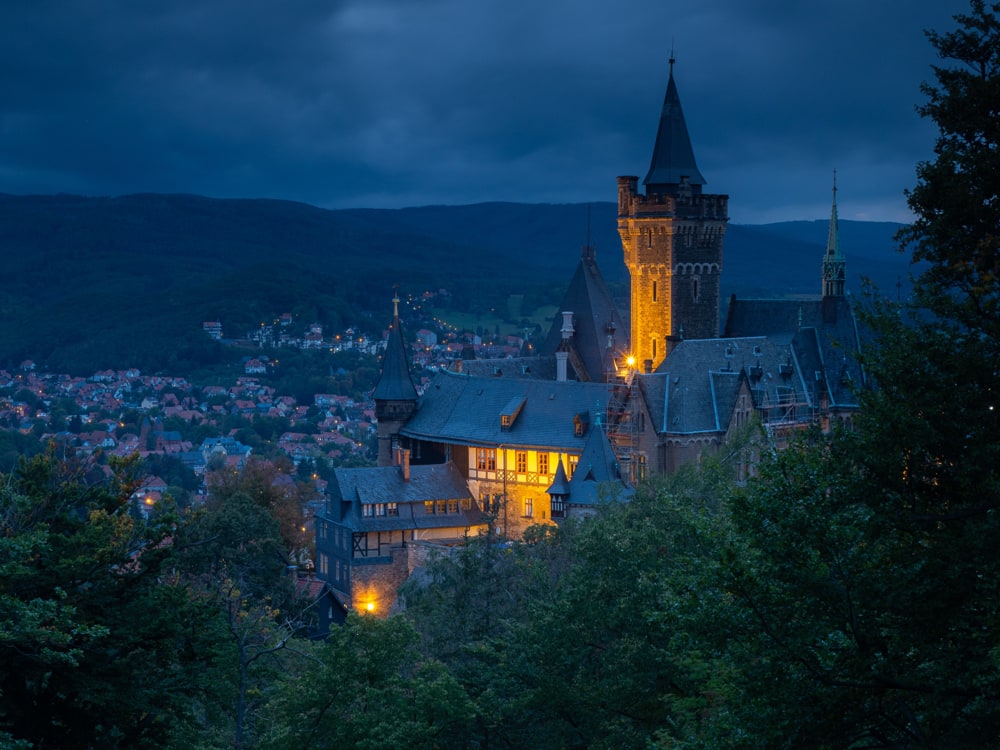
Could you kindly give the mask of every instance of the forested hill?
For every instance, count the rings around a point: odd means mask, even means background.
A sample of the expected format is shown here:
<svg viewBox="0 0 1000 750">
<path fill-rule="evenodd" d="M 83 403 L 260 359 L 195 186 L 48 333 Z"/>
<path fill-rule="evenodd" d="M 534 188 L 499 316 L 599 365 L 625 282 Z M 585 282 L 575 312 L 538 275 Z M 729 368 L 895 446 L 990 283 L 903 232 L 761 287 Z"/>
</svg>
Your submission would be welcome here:
<svg viewBox="0 0 1000 750">
<path fill-rule="evenodd" d="M 49 368 L 84 374 L 95 369 L 134 365 L 149 370 L 182 369 L 206 355 L 202 321 L 222 320 L 227 332 L 237 335 L 285 311 L 336 329 L 349 325 L 382 326 L 394 283 L 408 293 L 447 287 L 456 310 L 475 312 L 503 303 L 509 294 L 526 294 L 532 301 L 556 303 L 588 238 L 609 281 L 623 290 L 625 277 L 613 203 L 548 205 L 501 203 L 397 209 L 326 210 L 300 203 L 272 200 L 221 200 L 189 195 L 142 194 L 112 198 L 0 195 L 0 248 L 5 266 L 0 278 L 0 366 L 9 367 L 28 357 Z M 816 221 L 756 226 L 731 225 L 727 234 L 724 277 L 725 292 L 758 297 L 816 293 L 828 222 Z M 868 276 L 895 295 L 896 279 L 909 273 L 905 260 L 893 250 L 894 224 L 843 222 L 841 228 L 852 290 L 860 290 L 859 276 Z"/>
</svg>

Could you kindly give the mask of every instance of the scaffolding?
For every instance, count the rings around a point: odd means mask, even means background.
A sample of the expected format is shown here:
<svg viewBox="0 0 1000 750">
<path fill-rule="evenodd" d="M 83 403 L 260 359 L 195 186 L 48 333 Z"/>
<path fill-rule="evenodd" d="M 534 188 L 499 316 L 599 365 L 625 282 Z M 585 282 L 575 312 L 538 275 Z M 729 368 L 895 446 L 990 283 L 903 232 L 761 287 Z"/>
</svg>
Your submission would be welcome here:
<svg viewBox="0 0 1000 750">
<path fill-rule="evenodd" d="M 607 412 L 604 421 L 606 435 L 618 461 L 622 477 L 634 485 L 639 478 L 640 469 L 638 458 L 637 431 L 637 400 L 635 391 L 638 381 L 634 368 L 626 367 L 619 370 L 608 378 L 608 387 Z"/>
</svg>

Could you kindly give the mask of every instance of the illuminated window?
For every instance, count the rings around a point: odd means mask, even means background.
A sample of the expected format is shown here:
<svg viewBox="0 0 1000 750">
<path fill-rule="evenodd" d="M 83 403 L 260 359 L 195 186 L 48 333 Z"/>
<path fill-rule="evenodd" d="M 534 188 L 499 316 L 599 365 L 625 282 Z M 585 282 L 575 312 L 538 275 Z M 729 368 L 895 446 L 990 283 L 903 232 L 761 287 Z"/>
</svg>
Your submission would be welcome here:
<svg viewBox="0 0 1000 750">
<path fill-rule="evenodd" d="M 435 506 L 434 501 L 425 501 L 424 503 L 425 513 L 430 514 L 434 514 Z"/>
<path fill-rule="evenodd" d="M 397 517 L 398 515 L 398 506 L 396 502 L 391 502 L 386 504 L 386 516 Z"/>
<path fill-rule="evenodd" d="M 362 517 L 373 517 L 373 506 L 370 504 L 362 504 Z"/>
<path fill-rule="evenodd" d="M 517 451 L 515 454 L 516 469 L 517 473 L 527 473 L 527 452 L 523 451 Z"/>
<path fill-rule="evenodd" d="M 568 479 L 571 479 L 578 465 L 579 457 L 570 455 L 568 458 Z"/>
<path fill-rule="evenodd" d="M 439 514 L 445 514 L 447 511 L 447 502 L 443 500 L 438 500 L 435 504 L 435 512 Z"/>
<path fill-rule="evenodd" d="M 524 500 L 524 516 L 529 518 L 533 516 L 533 498 L 527 496 Z"/>
<path fill-rule="evenodd" d="M 452 500 L 448 500 L 447 502 L 448 514 L 457 514 L 459 511 L 459 502 L 456 498 Z"/>
<path fill-rule="evenodd" d="M 384 517 L 386 514 L 386 505 L 383 503 L 375 504 L 375 516 L 380 517 Z"/>
<path fill-rule="evenodd" d="M 461 502 L 461 507 L 463 511 L 470 511 L 472 508 L 472 498 L 464 498 Z"/>
<path fill-rule="evenodd" d="M 546 453 L 540 453 L 537 458 L 538 464 L 538 473 L 545 475 L 549 474 L 549 455 Z"/>
<path fill-rule="evenodd" d="M 496 449 L 477 448 L 476 452 L 477 466 L 477 470 L 488 471 L 496 471 Z"/>
</svg>

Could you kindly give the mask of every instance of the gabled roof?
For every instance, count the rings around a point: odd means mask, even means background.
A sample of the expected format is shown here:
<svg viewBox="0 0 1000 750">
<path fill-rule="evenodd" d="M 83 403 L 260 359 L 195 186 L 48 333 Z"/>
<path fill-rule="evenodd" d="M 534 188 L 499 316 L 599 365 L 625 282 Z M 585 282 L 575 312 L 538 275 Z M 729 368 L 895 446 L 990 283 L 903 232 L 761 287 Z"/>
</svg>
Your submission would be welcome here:
<svg viewBox="0 0 1000 750">
<path fill-rule="evenodd" d="M 335 520 L 357 531 L 381 531 L 472 526 L 484 523 L 483 516 L 470 492 L 466 481 L 453 463 L 426 465 L 410 465 L 410 480 L 405 480 L 400 466 L 336 469 L 329 486 L 331 511 Z M 471 500 L 472 510 L 451 514 L 426 513 L 424 502 L 437 500 Z M 361 506 L 396 502 L 398 516 L 363 516 Z"/>
<path fill-rule="evenodd" d="M 853 390 L 865 384 L 865 374 L 856 357 L 861 345 L 858 327 L 850 297 L 828 297 L 824 299 L 800 300 L 743 300 L 731 299 L 724 332 L 727 337 L 761 335 L 790 342 L 803 367 L 816 379 L 822 379 L 828 389 L 832 406 L 857 406 L 859 400 Z"/>
<path fill-rule="evenodd" d="M 580 453 L 586 442 L 586 432 L 581 436 L 574 435 L 574 417 L 580 414 L 587 415 L 607 407 L 608 386 L 601 383 L 564 382 L 471 376 L 442 370 L 429 385 L 419 401 L 417 412 L 401 430 L 402 435 L 421 440 L 466 445 L 504 445 L 509 447 L 542 448 Z M 524 403 L 509 429 L 503 429 L 501 416 L 515 399 Z"/>
<path fill-rule="evenodd" d="M 373 400 L 397 401 L 417 400 L 417 393 L 409 369 L 405 344 L 401 331 L 398 309 L 398 296 L 394 300 L 394 314 L 388 337 L 386 349 L 381 362 L 379 377 L 373 392 Z"/>
<path fill-rule="evenodd" d="M 687 177 L 690 184 L 700 186 L 707 183 L 697 166 L 673 75 L 674 61 L 671 57 L 669 80 L 658 127 L 650 169 L 642 183 L 647 186 L 647 192 L 664 192 L 677 186 L 683 177 Z"/>
<path fill-rule="evenodd" d="M 746 373 L 757 408 L 776 406 L 780 403 L 816 406 L 816 390 L 797 358 L 791 341 L 760 336 L 742 338 L 687 340 L 679 343 L 661 364 L 656 373 L 638 376 L 652 424 L 657 433 L 683 435 L 726 432 L 740 391 L 742 373 Z"/>
<path fill-rule="evenodd" d="M 586 375 L 577 373 L 577 379 L 603 382 L 610 366 L 612 356 L 628 350 L 628 328 L 614 303 L 609 289 L 598 267 L 594 248 L 587 246 L 582 249 L 580 261 L 560 305 L 559 311 L 568 311 L 574 314 L 574 332 L 570 343 L 586 370 Z M 558 312 L 542 347 L 542 354 L 552 356 L 560 348 L 562 341 L 562 319 Z"/>
</svg>

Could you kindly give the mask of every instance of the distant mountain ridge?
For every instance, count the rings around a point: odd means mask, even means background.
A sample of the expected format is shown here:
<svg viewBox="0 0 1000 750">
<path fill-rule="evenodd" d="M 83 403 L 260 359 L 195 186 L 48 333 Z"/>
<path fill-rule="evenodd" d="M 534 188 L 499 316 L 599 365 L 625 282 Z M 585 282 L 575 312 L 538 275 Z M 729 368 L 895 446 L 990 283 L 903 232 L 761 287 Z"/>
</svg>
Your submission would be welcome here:
<svg viewBox="0 0 1000 750">
<path fill-rule="evenodd" d="M 557 304 L 586 242 L 597 248 L 599 265 L 613 287 L 626 289 L 614 203 L 574 204 L 487 203 L 459 206 L 328 210 L 290 201 L 213 199 L 190 195 L 141 194 L 110 198 L 0 195 L 0 246 L 6 267 L 0 277 L 0 364 L 9 367 L 29 357 L 50 368 L 71 371 L 135 365 L 151 370 L 185 366 L 188 360 L 208 357 L 202 321 L 219 319 L 234 336 L 286 310 L 335 328 L 352 324 L 383 325 L 392 286 L 398 284 L 406 293 L 447 287 L 457 308 L 474 312 L 499 303 L 510 294 L 529 293 Z M 781 296 L 819 293 L 820 264 L 828 233 L 825 220 L 728 227 L 722 285 L 727 296 Z M 895 293 L 897 280 L 908 276 L 908 261 L 893 249 L 896 224 L 841 221 L 841 243 L 848 262 L 848 288 L 859 293 L 861 275 L 871 277 L 881 289 Z"/>
</svg>

